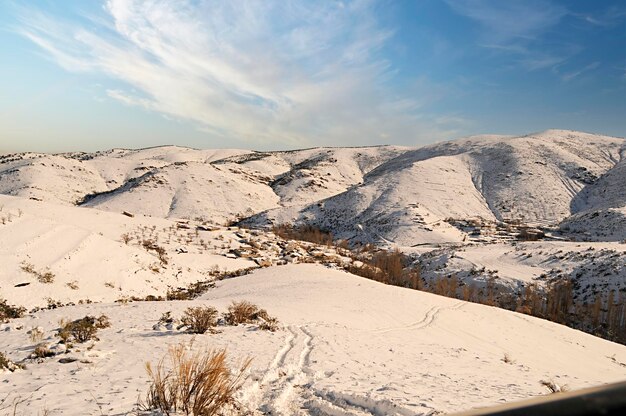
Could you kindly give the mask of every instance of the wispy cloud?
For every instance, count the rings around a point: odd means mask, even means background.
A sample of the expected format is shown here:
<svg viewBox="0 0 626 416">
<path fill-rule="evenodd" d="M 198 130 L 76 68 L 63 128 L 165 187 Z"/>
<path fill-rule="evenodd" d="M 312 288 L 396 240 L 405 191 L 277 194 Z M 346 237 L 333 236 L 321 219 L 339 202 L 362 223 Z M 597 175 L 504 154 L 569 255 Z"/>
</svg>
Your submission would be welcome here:
<svg viewBox="0 0 626 416">
<path fill-rule="evenodd" d="M 594 70 L 600 66 L 600 62 L 593 62 L 579 69 L 565 73 L 561 76 L 561 79 L 565 82 L 569 82 L 583 74 Z"/>
<path fill-rule="evenodd" d="M 519 39 L 535 39 L 559 22 L 561 18 L 567 14 L 567 9 L 544 0 L 509 0 L 505 1 L 483 0 L 446 0 L 447 4 L 456 12 L 480 23 L 485 31 L 485 37 L 495 44 L 505 45 Z"/>
<path fill-rule="evenodd" d="M 587 23 L 593 26 L 608 27 L 615 26 L 622 23 L 626 18 L 626 5 L 620 4 L 622 5 L 613 5 L 603 10 L 597 11 L 593 13 L 578 13 L 572 14 Z"/>
<path fill-rule="evenodd" d="M 96 71 L 125 82 L 129 87 L 107 90 L 108 96 L 128 105 L 139 106 L 171 117 L 193 121 L 202 129 L 220 137 L 260 142 L 285 143 L 295 145 L 356 140 L 363 142 L 369 137 L 387 137 L 414 140 L 441 133 L 436 122 L 422 119 L 415 112 L 420 102 L 392 88 L 393 69 L 380 53 L 394 33 L 378 24 L 375 2 L 366 0 L 315 2 L 293 0 L 286 2 L 245 1 L 223 2 L 204 1 L 130 0 L 110 0 L 105 3 L 103 16 L 90 16 L 89 24 L 78 28 L 75 22 L 65 22 L 32 9 L 23 10 L 21 33 L 41 48 L 58 64 L 69 71 Z"/>
<path fill-rule="evenodd" d="M 484 47 L 499 53 L 514 55 L 521 66 L 531 71 L 541 69 L 552 68 L 560 64 L 571 56 L 572 48 L 569 44 L 562 50 L 551 51 L 544 44 L 543 37 L 569 13 L 566 9 L 547 0 L 509 0 L 505 1 L 489 0 L 445 0 L 453 11 L 476 22 L 481 28 L 479 44 Z"/>
</svg>

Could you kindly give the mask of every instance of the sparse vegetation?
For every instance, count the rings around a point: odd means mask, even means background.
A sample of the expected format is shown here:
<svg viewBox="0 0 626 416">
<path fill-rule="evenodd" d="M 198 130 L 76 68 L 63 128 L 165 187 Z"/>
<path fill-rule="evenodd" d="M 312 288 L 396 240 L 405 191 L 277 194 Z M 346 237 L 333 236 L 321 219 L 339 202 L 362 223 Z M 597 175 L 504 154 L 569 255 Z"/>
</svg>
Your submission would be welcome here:
<svg viewBox="0 0 626 416">
<path fill-rule="evenodd" d="M 329 246 L 333 244 L 333 238 L 332 234 L 311 225 L 294 226 L 289 224 L 281 224 L 273 227 L 272 232 L 282 238 L 289 240 L 298 240 L 310 242 L 317 244 Z"/>
<path fill-rule="evenodd" d="M 502 359 L 503 362 L 509 364 L 514 364 L 515 362 L 510 356 L 508 353 L 505 353 L 503 358 Z"/>
<path fill-rule="evenodd" d="M 201 281 L 190 284 L 188 287 L 184 288 L 169 289 L 167 292 L 166 297 L 167 300 L 190 300 L 196 298 L 204 293 L 209 289 L 215 287 L 215 283 L 212 281 Z"/>
<path fill-rule="evenodd" d="M 418 267 L 408 267 L 409 260 L 406 256 L 397 250 L 392 251 L 380 250 L 370 255 L 370 247 L 365 247 L 359 254 L 354 255 L 353 261 L 347 268 L 348 272 L 373 280 L 388 284 L 416 289 L 422 289 L 424 285 L 422 280 L 420 271 Z"/>
<path fill-rule="evenodd" d="M 37 345 L 31 355 L 32 358 L 37 358 L 41 359 L 51 357 L 55 355 L 55 353 L 49 349 L 47 345 L 43 344 L 39 345 Z"/>
<path fill-rule="evenodd" d="M 166 266 L 169 262 L 165 249 L 157 244 L 156 240 L 147 239 L 142 241 L 142 247 L 148 251 L 154 251 L 157 255 L 162 266 Z"/>
<path fill-rule="evenodd" d="M 21 263 L 21 269 L 25 272 L 29 273 L 36 277 L 36 279 L 41 283 L 48 284 L 54 282 L 55 275 L 48 269 L 42 270 L 44 271 L 39 271 L 35 269 L 34 265 L 26 262 Z"/>
<path fill-rule="evenodd" d="M 26 311 L 26 308 L 9 305 L 5 299 L 0 299 L 0 322 L 6 322 L 10 319 L 14 319 L 22 317 Z"/>
<path fill-rule="evenodd" d="M 257 305 L 251 303 L 247 301 L 243 300 L 244 301 L 234 302 L 228 307 L 228 312 L 224 314 L 224 318 L 227 324 L 231 325 L 235 325 L 252 322 L 258 319 L 259 317 L 260 310 Z"/>
<path fill-rule="evenodd" d="M 12 361 L 2 352 L 0 352 L 0 370 L 4 371 L 8 370 L 9 372 L 13 372 L 19 369 L 25 368 L 20 364 L 18 364 Z"/>
<path fill-rule="evenodd" d="M 213 331 L 213 329 L 217 324 L 218 311 L 214 308 L 209 306 L 204 307 L 191 307 L 186 309 L 181 319 L 181 324 L 179 328 L 186 327 L 189 332 L 197 334 L 203 334 L 210 330 Z"/>
<path fill-rule="evenodd" d="M 44 333 L 42 329 L 38 327 L 35 327 L 28 331 L 28 333 L 30 340 L 34 343 L 39 342 L 43 339 Z"/>
<path fill-rule="evenodd" d="M 259 329 L 268 331 L 273 332 L 277 331 L 279 328 L 279 323 L 277 318 L 268 316 L 266 318 L 262 318 L 261 322 L 259 324 Z"/>
<path fill-rule="evenodd" d="M 171 312 L 172 311 L 168 311 L 164 313 L 163 313 L 158 322 L 159 324 L 164 325 L 173 324 L 174 321 L 174 317 L 172 317 Z"/>
<path fill-rule="evenodd" d="M 228 312 L 224 314 L 224 320 L 227 325 L 235 325 L 249 323 L 258 323 L 260 329 L 267 330 L 273 332 L 278 329 L 278 322 L 277 318 L 269 316 L 266 310 L 260 308 L 256 305 L 246 300 L 235 302 L 234 300 L 228 308 Z"/>
<path fill-rule="evenodd" d="M 96 338 L 97 331 L 111 326 L 108 318 L 106 315 L 102 315 L 97 318 L 93 316 L 86 316 L 80 319 L 68 322 L 64 321 L 61 322 L 61 327 L 58 332 L 58 336 L 60 337 L 63 343 L 67 344 L 73 341 L 79 343 L 83 343 Z"/>
<path fill-rule="evenodd" d="M 160 361 L 154 369 L 150 363 L 145 364 L 151 383 L 144 403 L 139 406 L 145 410 L 157 410 L 167 415 L 181 412 L 186 415 L 210 416 L 215 415 L 228 406 L 234 406 L 235 402 L 234 395 L 245 380 L 245 373 L 251 363 L 250 359 L 244 361 L 234 373 L 227 365 L 226 350 L 208 351 L 193 353 L 189 353 L 185 345 L 180 344 L 170 349 L 168 355 L 170 368 L 166 369 L 164 364 L 165 358 Z"/>
</svg>

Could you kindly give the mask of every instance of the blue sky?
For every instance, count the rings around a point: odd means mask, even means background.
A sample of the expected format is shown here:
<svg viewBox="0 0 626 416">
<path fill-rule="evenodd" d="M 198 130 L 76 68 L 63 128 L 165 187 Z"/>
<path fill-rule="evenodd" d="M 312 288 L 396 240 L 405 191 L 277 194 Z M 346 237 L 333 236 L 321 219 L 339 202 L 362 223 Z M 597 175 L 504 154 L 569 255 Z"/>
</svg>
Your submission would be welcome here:
<svg viewBox="0 0 626 416">
<path fill-rule="evenodd" d="M 417 145 L 480 133 L 524 134 L 552 128 L 579 130 L 626 137 L 626 1 L 592 1 L 520 0 L 306 1 L 108 0 L 45 0 L 0 2 L 0 152 L 94 150 L 116 147 L 141 147 L 169 144 L 206 148 L 286 149 L 322 145 L 345 146 L 380 144 Z"/>
</svg>

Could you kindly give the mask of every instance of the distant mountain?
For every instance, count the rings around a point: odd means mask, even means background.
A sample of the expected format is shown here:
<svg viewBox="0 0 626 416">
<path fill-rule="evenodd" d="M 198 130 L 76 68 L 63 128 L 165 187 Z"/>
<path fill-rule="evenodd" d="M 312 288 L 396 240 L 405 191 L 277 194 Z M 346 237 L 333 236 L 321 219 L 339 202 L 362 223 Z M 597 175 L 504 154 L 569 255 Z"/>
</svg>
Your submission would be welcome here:
<svg viewBox="0 0 626 416">
<path fill-rule="evenodd" d="M 497 136 L 477 136 L 416 148 L 388 146 L 355 148 L 319 148 L 279 152 L 255 152 L 243 150 L 200 150 L 170 146 L 136 150 L 115 149 L 98 153 L 44 154 L 26 153 L 0 156 L 0 193 L 118 212 L 126 211 L 164 218 L 192 218 L 222 224 L 243 219 L 247 226 L 264 226 L 280 223 L 310 223 L 333 231 L 337 236 L 362 241 L 384 241 L 407 245 L 429 242 L 462 242 L 467 234 L 444 220 L 479 218 L 485 220 L 556 226 L 562 222 L 562 231 L 575 233 L 581 238 L 626 239 L 624 215 L 626 204 L 626 167 L 622 161 L 624 139 L 563 130 L 549 130 L 521 137 Z M 614 226 L 606 231 L 607 221 Z M 595 218 L 605 221 L 595 225 Z"/>
<path fill-rule="evenodd" d="M 280 208 L 257 215 L 247 222 L 259 224 L 275 222 L 307 222 L 332 230 L 340 236 L 364 241 L 385 240 L 403 245 L 427 242 L 461 241 L 465 235 L 443 221 L 450 218 L 458 219 L 479 218 L 490 221 L 518 221 L 531 224 L 555 225 L 572 215 L 604 207 L 620 207 L 626 204 L 620 196 L 626 193 L 619 185 L 626 172 L 620 162 L 624 144 L 623 139 L 569 131 L 550 130 L 542 133 L 519 137 L 479 136 L 427 146 L 406 152 L 374 169 L 365 176 L 363 183 L 341 194 L 296 211 Z M 611 193 L 607 188 L 621 188 Z M 608 195 L 604 199 L 597 194 Z"/>
</svg>

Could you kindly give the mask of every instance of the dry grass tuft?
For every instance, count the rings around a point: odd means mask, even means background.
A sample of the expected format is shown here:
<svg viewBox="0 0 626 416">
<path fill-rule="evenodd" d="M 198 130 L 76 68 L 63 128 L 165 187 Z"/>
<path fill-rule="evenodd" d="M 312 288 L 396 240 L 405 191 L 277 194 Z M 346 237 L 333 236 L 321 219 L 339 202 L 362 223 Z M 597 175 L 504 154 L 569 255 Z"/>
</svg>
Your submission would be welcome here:
<svg viewBox="0 0 626 416">
<path fill-rule="evenodd" d="M 26 333 L 28 334 L 31 341 L 31 342 L 36 343 L 42 341 L 44 336 L 44 333 L 42 329 L 38 327 L 34 327 Z"/>
<path fill-rule="evenodd" d="M 236 325 L 244 323 L 249 323 L 254 321 L 258 319 L 260 310 L 258 306 L 246 300 L 244 300 L 237 302 L 233 302 L 228 308 L 228 312 L 224 314 L 224 318 L 227 324 L 232 325 Z"/>
<path fill-rule="evenodd" d="M 51 357 L 55 355 L 55 353 L 48 348 L 46 344 L 43 344 L 36 346 L 31 356 L 33 358 L 44 358 Z"/>
<path fill-rule="evenodd" d="M 277 318 L 269 316 L 266 310 L 259 308 L 257 305 L 245 300 L 237 302 L 233 301 L 231 305 L 228 308 L 228 312 L 224 314 L 224 321 L 229 325 L 235 325 L 247 323 L 254 323 L 259 322 L 259 329 L 266 330 L 273 332 L 279 328 Z"/>
<path fill-rule="evenodd" d="M 250 364 L 250 359 L 245 360 L 234 374 L 230 371 L 226 361 L 226 350 L 207 351 L 191 354 L 184 345 L 180 344 L 170 348 L 168 355 L 171 366 L 169 370 L 165 369 L 164 363 L 165 359 L 161 359 L 154 369 L 150 363 L 146 363 L 146 369 L 151 380 L 151 384 L 146 397 L 146 404 L 139 404 L 144 410 L 158 410 L 167 415 L 179 412 L 189 415 L 207 416 L 216 415 L 227 406 L 234 406 L 234 395 L 241 386 L 245 380 L 244 374 Z"/>
<path fill-rule="evenodd" d="M 218 311 L 212 307 L 209 306 L 205 307 L 191 307 L 186 309 L 181 319 L 181 323 L 180 327 L 186 327 L 190 332 L 198 334 L 203 334 L 210 330 L 217 325 Z"/>
</svg>

